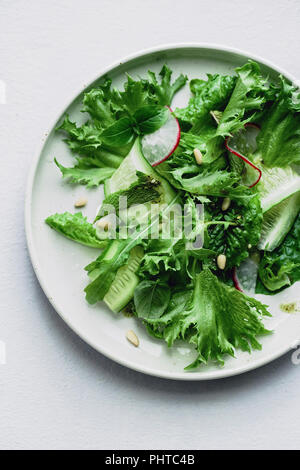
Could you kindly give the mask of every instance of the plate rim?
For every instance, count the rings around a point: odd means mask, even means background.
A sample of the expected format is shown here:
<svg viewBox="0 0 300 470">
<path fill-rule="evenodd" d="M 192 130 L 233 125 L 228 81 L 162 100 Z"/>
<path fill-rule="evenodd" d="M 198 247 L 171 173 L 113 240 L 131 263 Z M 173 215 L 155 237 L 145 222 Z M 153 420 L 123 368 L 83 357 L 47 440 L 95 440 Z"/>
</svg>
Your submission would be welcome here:
<svg viewBox="0 0 300 470">
<path fill-rule="evenodd" d="M 110 351 L 105 348 L 100 346 L 89 339 L 73 325 L 71 321 L 64 315 L 63 311 L 48 292 L 47 282 L 39 266 L 38 259 L 38 254 L 34 246 L 31 219 L 31 214 L 33 187 L 38 166 L 43 149 L 47 142 L 55 125 L 60 117 L 63 113 L 85 89 L 90 87 L 93 83 L 120 65 L 153 53 L 166 52 L 178 49 L 197 49 L 201 50 L 206 49 L 214 51 L 236 54 L 261 63 L 289 80 L 293 83 L 297 84 L 297 79 L 291 74 L 271 61 L 241 49 L 212 43 L 199 42 L 181 42 L 162 44 L 154 47 L 142 49 L 116 61 L 104 68 L 93 78 L 85 85 L 79 89 L 72 90 L 71 97 L 68 99 L 63 107 L 59 106 L 59 111 L 44 134 L 31 161 L 29 173 L 27 179 L 25 198 L 25 231 L 27 247 L 34 272 L 41 287 L 48 300 L 54 309 L 72 331 L 76 334 L 91 347 L 113 361 L 132 370 L 156 377 L 167 379 L 186 381 L 194 381 L 215 380 L 242 374 L 261 367 L 277 359 L 292 350 L 293 345 L 282 347 L 276 352 L 255 361 L 246 363 L 238 369 L 230 369 L 226 370 L 218 369 L 206 372 L 200 370 L 196 372 L 172 372 L 162 371 L 149 367 L 137 364 L 131 360 L 124 360 L 116 353 Z"/>
</svg>

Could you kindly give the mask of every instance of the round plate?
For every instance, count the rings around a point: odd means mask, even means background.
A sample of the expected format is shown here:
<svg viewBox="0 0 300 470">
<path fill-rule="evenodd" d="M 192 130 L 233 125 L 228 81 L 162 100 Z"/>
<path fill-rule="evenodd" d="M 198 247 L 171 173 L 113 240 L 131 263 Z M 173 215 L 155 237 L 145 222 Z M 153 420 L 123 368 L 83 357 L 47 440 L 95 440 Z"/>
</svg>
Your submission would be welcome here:
<svg viewBox="0 0 300 470">
<path fill-rule="evenodd" d="M 207 73 L 233 73 L 235 68 L 242 65 L 250 58 L 260 63 L 264 74 L 276 79 L 280 73 L 293 82 L 293 77 L 271 64 L 261 59 L 236 50 L 214 46 L 191 44 L 182 44 L 162 47 L 142 52 L 108 68 L 84 90 L 80 92 L 61 114 L 51 129 L 42 147 L 33 164 L 28 184 L 26 203 L 26 231 L 29 250 L 33 266 L 41 286 L 52 305 L 69 326 L 84 340 L 98 351 L 121 364 L 141 372 L 170 379 L 194 380 L 213 379 L 235 375 L 256 368 L 273 360 L 290 350 L 300 338 L 300 315 L 282 313 L 279 304 L 297 300 L 297 289 L 296 285 L 275 296 L 256 296 L 269 306 L 273 317 L 264 321 L 267 329 L 274 329 L 274 334 L 262 339 L 263 349 L 250 354 L 237 351 L 236 358 L 228 358 L 223 368 L 213 365 L 204 366 L 193 372 L 185 372 L 184 367 L 192 361 L 196 354 L 191 347 L 181 343 L 169 349 L 163 342 L 149 337 L 140 321 L 112 313 L 101 303 L 91 307 L 86 303 L 83 290 L 88 280 L 83 268 L 98 255 L 98 250 L 81 246 L 66 239 L 49 228 L 44 222 L 47 216 L 57 212 L 74 211 L 74 201 L 80 196 L 85 195 L 89 201 L 82 213 L 92 220 L 103 197 L 103 187 L 89 190 L 82 186 L 73 186 L 62 181 L 60 173 L 52 161 L 55 156 L 64 165 L 69 166 L 74 160 L 60 134 L 55 132 L 55 128 L 66 112 L 79 123 L 86 118 L 79 110 L 83 92 L 96 85 L 104 75 L 110 75 L 115 86 L 121 86 L 125 79 L 125 71 L 134 77 L 143 75 L 150 69 L 158 72 L 165 62 L 173 69 L 175 75 L 181 73 L 187 74 L 189 78 L 205 77 Z M 173 108 L 186 105 L 189 95 L 188 85 L 176 95 L 172 104 Z M 140 340 L 140 348 L 135 348 L 125 339 L 127 329 L 134 329 Z"/>
</svg>

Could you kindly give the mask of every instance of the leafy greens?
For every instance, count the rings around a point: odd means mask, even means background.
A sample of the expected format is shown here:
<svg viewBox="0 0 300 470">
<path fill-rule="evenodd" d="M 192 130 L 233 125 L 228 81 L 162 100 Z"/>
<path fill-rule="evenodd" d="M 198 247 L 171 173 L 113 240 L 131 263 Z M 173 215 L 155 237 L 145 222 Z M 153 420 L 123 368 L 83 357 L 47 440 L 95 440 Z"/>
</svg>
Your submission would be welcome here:
<svg viewBox="0 0 300 470">
<path fill-rule="evenodd" d="M 143 159 L 124 160 L 142 136 L 153 133 L 165 124 L 174 95 L 186 84 L 187 77 L 181 74 L 172 81 L 172 70 L 165 64 L 158 75 L 150 70 L 144 79 L 128 76 L 122 90 L 115 88 L 109 78 L 84 94 L 82 111 L 89 116 L 83 124 L 79 125 L 66 116 L 58 129 L 66 134 L 66 143 L 77 161 L 70 169 L 54 159 L 64 179 L 70 183 L 96 187 L 115 175 L 115 184 L 105 186 L 106 194 L 95 220 L 101 219 L 107 210 L 122 222 L 125 215 L 120 198 L 126 198 L 130 216 L 128 226 L 137 220 L 139 228 L 122 238 L 117 226 L 116 239 L 110 239 L 112 233 L 104 230 L 101 236 L 81 213 L 54 214 L 45 220 L 49 226 L 71 240 L 103 251 L 85 267 L 90 280 L 85 289 L 86 299 L 92 305 L 103 299 L 116 313 L 125 306 L 143 322 L 151 336 L 164 340 L 170 348 L 178 339 L 194 346 L 196 357 L 186 370 L 191 370 L 210 361 L 223 365 L 227 355 L 234 357 L 236 349 L 250 352 L 261 347 L 259 337 L 270 333 L 262 322 L 268 315 L 267 306 L 232 287 L 238 282 L 233 274 L 248 257 L 259 260 L 259 278 L 256 288 L 258 293 L 273 294 L 300 280 L 300 219 L 299 208 L 300 170 L 300 92 L 282 77 L 275 83 L 263 76 L 257 63 L 249 61 L 232 75 L 208 74 L 206 78 L 195 78 L 189 82 L 191 94 L 186 107 L 174 110 L 182 131 L 179 145 L 169 158 L 153 168 Z M 253 180 L 253 165 L 263 173 L 260 182 L 253 188 L 248 182 Z M 238 155 L 226 152 L 225 140 L 230 136 L 231 143 L 238 146 Z M 176 224 L 183 224 L 189 219 L 189 231 L 177 231 Z M 154 220 L 148 218 L 153 203 L 158 207 Z M 136 210 L 142 204 L 146 206 L 145 217 Z M 255 134 L 244 131 L 255 127 Z M 165 237 L 164 227 L 171 229 Z M 200 162 L 194 155 L 201 152 Z M 155 227 L 157 237 L 150 231 Z M 179 213 L 172 211 L 178 205 Z"/>
</svg>

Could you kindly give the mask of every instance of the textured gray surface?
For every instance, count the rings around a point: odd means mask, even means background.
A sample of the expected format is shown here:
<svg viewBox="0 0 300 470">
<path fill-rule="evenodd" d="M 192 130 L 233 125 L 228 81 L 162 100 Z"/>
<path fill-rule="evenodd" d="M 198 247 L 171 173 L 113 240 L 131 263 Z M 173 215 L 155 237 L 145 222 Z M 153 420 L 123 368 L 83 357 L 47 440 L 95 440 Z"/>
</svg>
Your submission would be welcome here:
<svg viewBox="0 0 300 470">
<path fill-rule="evenodd" d="M 109 64 L 139 49 L 170 42 L 212 42 L 242 48 L 271 60 L 300 78 L 300 50 L 299 31 L 300 5 L 297 0 L 230 0 L 226 1 L 132 0 L 63 0 L 0 0 L 0 77 L 7 85 L 7 105 L 0 105 L 0 139 L 1 155 L 0 190 L 1 197 L 0 338 L 7 345 L 7 365 L 0 365 L 0 449 L 67 448 L 185 448 L 252 448 L 299 448 L 300 429 L 299 404 L 300 368 L 293 365 L 288 355 L 261 369 L 242 376 L 211 383 L 181 383 L 152 378 L 133 372 L 113 363 L 88 347 L 63 323 L 49 304 L 39 286 L 31 267 L 26 248 L 23 225 L 23 204 L 26 178 L 33 155 L 46 129 L 77 90 Z"/>
</svg>

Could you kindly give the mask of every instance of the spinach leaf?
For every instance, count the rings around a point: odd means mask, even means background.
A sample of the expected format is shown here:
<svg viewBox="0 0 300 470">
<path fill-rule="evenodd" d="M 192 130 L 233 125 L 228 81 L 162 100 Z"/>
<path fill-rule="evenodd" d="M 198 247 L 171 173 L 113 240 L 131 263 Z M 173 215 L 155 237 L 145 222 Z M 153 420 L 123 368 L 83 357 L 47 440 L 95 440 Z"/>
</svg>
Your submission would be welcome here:
<svg viewBox="0 0 300 470">
<path fill-rule="evenodd" d="M 145 320 L 153 318 L 159 318 L 165 311 L 168 306 L 170 299 L 170 290 L 168 286 L 157 281 L 148 280 L 144 280 L 139 284 L 135 290 L 134 295 L 134 303 L 136 312 L 138 317 Z"/>
</svg>

